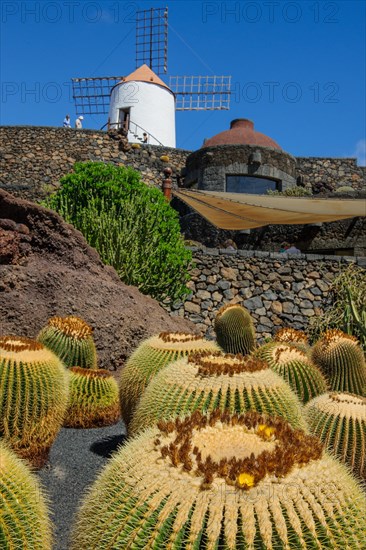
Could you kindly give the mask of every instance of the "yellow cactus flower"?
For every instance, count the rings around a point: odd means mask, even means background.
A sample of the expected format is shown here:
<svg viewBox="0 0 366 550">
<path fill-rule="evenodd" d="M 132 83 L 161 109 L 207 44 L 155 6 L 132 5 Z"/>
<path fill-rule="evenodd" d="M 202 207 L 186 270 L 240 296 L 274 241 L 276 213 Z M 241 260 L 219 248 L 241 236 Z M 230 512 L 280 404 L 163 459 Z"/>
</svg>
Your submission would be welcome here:
<svg viewBox="0 0 366 550">
<path fill-rule="evenodd" d="M 268 426 L 264 424 L 260 424 L 258 427 L 258 434 L 267 437 L 265 438 L 270 438 L 275 432 L 275 428 L 271 427 Z"/>
<path fill-rule="evenodd" d="M 237 478 L 237 483 L 239 487 L 244 488 L 250 488 L 254 486 L 254 476 L 248 473 L 242 472 L 244 473 L 239 474 Z"/>
</svg>

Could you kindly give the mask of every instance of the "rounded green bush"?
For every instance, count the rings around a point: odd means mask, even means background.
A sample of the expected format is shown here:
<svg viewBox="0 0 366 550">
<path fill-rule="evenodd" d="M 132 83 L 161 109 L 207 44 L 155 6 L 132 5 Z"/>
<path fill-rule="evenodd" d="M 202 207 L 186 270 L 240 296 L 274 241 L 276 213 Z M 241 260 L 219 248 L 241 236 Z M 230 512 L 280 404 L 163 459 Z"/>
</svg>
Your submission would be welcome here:
<svg viewBox="0 0 366 550">
<path fill-rule="evenodd" d="M 32 474 L 23 461 L 18 458 L 1 440 L 0 443 L 0 549 L 5 550 L 52 550 L 52 537 L 51 524 L 46 500 L 39 482 L 36 476 Z"/>
<path fill-rule="evenodd" d="M 162 301 L 167 299 L 171 301 L 181 299 L 189 292 L 185 284 L 189 279 L 189 269 L 192 259 L 192 252 L 186 249 L 181 235 L 178 214 L 169 204 L 160 190 L 154 187 L 150 187 L 141 181 L 139 173 L 131 168 L 98 162 L 75 163 L 73 172 L 62 178 L 60 189 L 46 201 L 45 205 L 57 211 L 68 222 L 80 230 L 90 245 L 96 248 L 103 262 L 113 266 L 126 284 L 138 287 L 141 292 Z"/>
<path fill-rule="evenodd" d="M 176 550 L 249 549 L 297 550 L 302 549 L 365 549 L 366 527 L 364 518 L 366 500 L 361 488 L 341 463 L 324 453 L 319 440 L 299 430 L 293 430 L 284 420 L 265 417 L 252 412 L 245 415 L 234 415 L 218 412 L 206 416 L 196 412 L 191 416 L 163 422 L 146 430 L 119 450 L 104 469 L 84 499 L 73 531 L 71 550 L 172 549 Z"/>
</svg>

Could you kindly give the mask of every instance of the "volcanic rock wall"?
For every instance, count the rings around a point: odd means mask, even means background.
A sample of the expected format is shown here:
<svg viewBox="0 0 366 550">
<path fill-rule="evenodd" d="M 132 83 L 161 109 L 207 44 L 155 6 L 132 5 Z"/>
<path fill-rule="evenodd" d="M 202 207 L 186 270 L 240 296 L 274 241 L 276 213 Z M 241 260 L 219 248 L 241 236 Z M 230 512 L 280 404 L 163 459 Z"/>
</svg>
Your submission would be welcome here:
<svg viewBox="0 0 366 550">
<path fill-rule="evenodd" d="M 332 191 L 341 186 L 349 186 L 358 191 L 366 191 L 366 167 L 358 166 L 355 158 L 331 158 L 309 157 L 297 157 L 297 174 L 302 177 L 302 184 L 312 189 L 313 193 Z"/>
<path fill-rule="evenodd" d="M 0 187 L 19 197 L 35 201 L 40 200 L 58 187 L 60 178 L 71 171 L 75 161 L 104 161 L 133 167 L 141 173 L 143 181 L 150 185 L 161 186 L 164 176 L 164 170 L 168 165 L 159 158 L 166 154 L 169 158 L 169 166 L 173 171 L 172 177 L 175 184 L 179 174 L 185 163 L 189 151 L 157 146 L 144 145 L 124 151 L 122 142 L 114 136 L 103 131 L 89 130 L 79 130 L 51 127 L 8 126 L 0 128 L 0 141 L 2 145 L 0 153 Z"/>
<path fill-rule="evenodd" d="M 332 280 L 352 262 L 365 269 L 366 277 L 366 257 L 356 258 L 302 254 L 297 255 L 273 253 L 261 251 L 234 251 L 226 249 L 198 249 L 192 249 L 195 265 L 191 272 L 192 278 L 188 285 L 192 292 L 185 302 L 176 304 L 173 314 L 193 321 L 199 330 L 209 336 L 213 336 L 213 324 L 218 308 L 227 303 L 240 303 L 248 309 L 253 317 L 258 337 L 267 337 L 283 326 L 290 326 L 297 329 L 305 329 L 312 317 L 322 315 L 324 302 L 327 298 Z"/>
<path fill-rule="evenodd" d="M 92 130 L 79 130 L 56 127 L 14 126 L 2 126 L 0 130 L 0 187 L 22 198 L 33 200 L 39 200 L 57 187 L 61 177 L 70 171 L 75 161 L 98 160 L 131 166 L 141 172 L 143 181 L 160 187 L 167 164 L 159 159 L 163 155 L 169 156 L 169 165 L 172 169 L 173 187 L 177 184 L 181 169 L 185 167 L 186 160 L 192 151 L 157 146 L 143 145 L 138 149 L 123 151 L 119 140 L 104 131 Z M 291 173 L 293 177 L 302 176 L 303 184 L 313 188 L 314 193 L 332 190 L 344 185 L 351 186 L 357 190 L 366 190 L 366 168 L 357 166 L 356 159 L 350 158 L 296 158 L 296 170 L 292 164 L 290 169 L 286 166 L 292 157 L 278 154 L 278 162 L 286 165 L 278 164 L 280 170 Z"/>
</svg>

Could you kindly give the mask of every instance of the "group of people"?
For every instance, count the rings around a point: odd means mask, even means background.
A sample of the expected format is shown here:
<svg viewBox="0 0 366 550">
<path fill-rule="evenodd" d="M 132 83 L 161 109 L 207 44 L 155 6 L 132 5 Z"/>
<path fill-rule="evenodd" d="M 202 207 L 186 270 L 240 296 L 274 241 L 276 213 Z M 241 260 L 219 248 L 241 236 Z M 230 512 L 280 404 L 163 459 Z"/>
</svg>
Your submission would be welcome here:
<svg viewBox="0 0 366 550">
<path fill-rule="evenodd" d="M 67 128 L 71 128 L 71 126 L 70 115 L 67 114 L 63 122 L 63 127 Z M 82 122 L 84 117 L 81 115 L 76 119 L 75 124 L 75 128 L 77 129 L 81 129 L 82 127 Z"/>
<path fill-rule="evenodd" d="M 82 129 L 82 122 L 84 118 L 81 114 L 75 121 L 75 128 L 78 129 Z M 67 114 L 63 122 L 63 127 L 66 128 L 71 128 L 71 124 L 70 115 Z M 148 143 L 148 135 L 145 131 L 142 138 L 140 138 L 141 141 L 146 144 Z"/>
</svg>

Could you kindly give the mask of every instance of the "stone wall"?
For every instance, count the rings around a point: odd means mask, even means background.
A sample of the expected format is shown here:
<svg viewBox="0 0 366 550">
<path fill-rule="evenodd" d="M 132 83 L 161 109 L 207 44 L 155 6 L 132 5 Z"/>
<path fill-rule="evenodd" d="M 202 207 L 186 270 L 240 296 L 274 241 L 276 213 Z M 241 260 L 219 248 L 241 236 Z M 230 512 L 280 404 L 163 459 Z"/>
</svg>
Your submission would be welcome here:
<svg viewBox="0 0 366 550">
<path fill-rule="evenodd" d="M 143 180 L 152 185 L 160 186 L 166 164 L 159 159 L 163 155 L 169 155 L 169 165 L 172 169 L 173 186 L 178 182 L 181 170 L 185 167 L 187 156 L 188 172 L 199 174 L 198 170 L 213 167 L 209 172 L 213 175 L 219 162 L 234 167 L 242 162 L 243 150 L 248 155 L 254 151 L 251 146 L 226 146 L 222 148 L 212 147 L 201 149 L 191 155 L 191 151 L 142 144 L 140 149 L 132 149 L 124 151 L 120 141 L 106 132 L 94 130 L 78 130 L 55 127 L 13 126 L 2 126 L 0 130 L 0 186 L 12 193 L 21 197 L 36 200 L 42 198 L 57 186 L 60 178 L 71 170 L 75 161 L 100 160 L 131 166 L 141 172 Z M 357 166 L 356 159 L 348 158 L 295 158 L 285 153 L 268 148 L 261 148 L 263 166 L 275 166 L 279 173 L 288 175 L 289 181 L 301 175 L 304 185 L 311 187 L 315 193 L 332 190 L 344 185 L 349 185 L 358 190 L 366 190 L 366 168 Z M 230 148 L 231 154 L 227 155 L 226 147 Z"/>
<path fill-rule="evenodd" d="M 313 193 L 317 193 L 333 191 L 342 186 L 349 186 L 360 191 L 366 191 L 366 167 L 357 166 L 357 162 L 355 158 L 331 158 L 309 157 L 296 157 L 297 167 L 297 174 L 302 177 L 302 184 L 312 189 Z"/>
<path fill-rule="evenodd" d="M 249 310 L 254 320 L 258 336 L 264 338 L 270 336 L 281 326 L 290 326 L 297 329 L 306 329 L 311 318 L 322 314 L 323 301 L 327 298 L 331 281 L 353 261 L 366 270 L 366 258 L 337 257 L 305 254 L 293 255 L 254 251 L 237 251 L 213 249 L 192 249 L 195 265 L 191 272 L 192 278 L 189 284 L 191 292 L 186 301 L 175 305 L 172 314 L 192 320 L 207 337 L 213 336 L 213 324 L 216 313 L 221 306 L 229 302 L 242 304 Z"/>
<path fill-rule="evenodd" d="M 251 251 L 257 249 L 272 252 L 279 251 L 283 242 L 294 243 L 304 253 L 351 256 L 366 256 L 366 217 L 355 218 L 321 224 L 293 225 L 273 225 L 252 229 L 246 232 L 220 230 L 196 213 L 192 212 L 180 201 L 173 199 L 173 203 L 180 213 L 181 230 L 187 240 L 198 242 L 208 247 L 219 248 L 228 239 L 232 239 L 239 249 Z"/>
<path fill-rule="evenodd" d="M 0 153 L 0 187 L 20 197 L 32 200 L 38 200 L 43 198 L 58 186 L 61 177 L 72 170 L 73 164 L 77 161 L 104 161 L 133 167 L 141 172 L 143 181 L 151 185 L 161 186 L 167 164 L 159 159 L 163 155 L 169 155 L 169 165 L 173 171 L 173 186 L 176 182 L 189 151 L 158 146 L 142 145 L 137 150 L 131 147 L 126 152 L 121 141 L 114 136 L 103 131 L 70 129 L 53 127 L 10 126 L 0 127 L 0 141 L 2 145 Z"/>
</svg>

